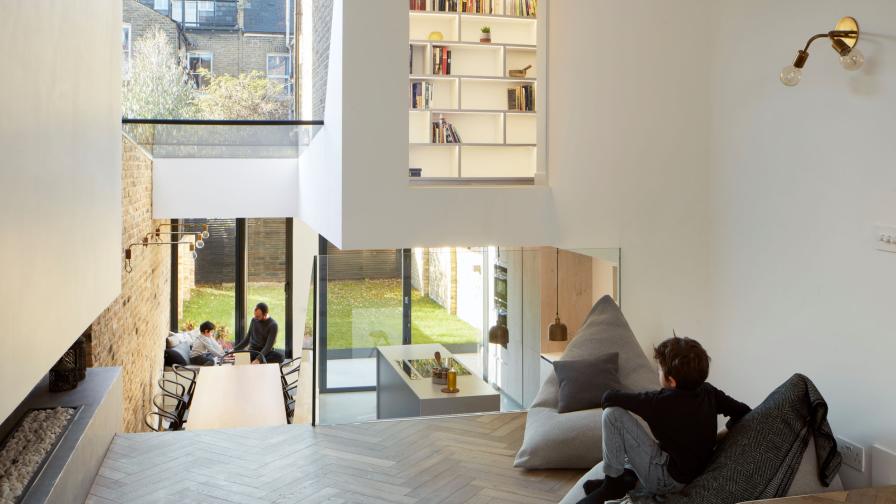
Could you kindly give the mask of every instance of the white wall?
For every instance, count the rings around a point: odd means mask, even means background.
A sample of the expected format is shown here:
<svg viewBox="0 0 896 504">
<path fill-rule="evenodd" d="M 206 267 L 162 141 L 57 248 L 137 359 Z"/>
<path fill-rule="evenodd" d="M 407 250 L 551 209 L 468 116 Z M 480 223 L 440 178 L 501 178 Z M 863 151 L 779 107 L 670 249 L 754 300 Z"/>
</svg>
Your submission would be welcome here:
<svg viewBox="0 0 896 504">
<path fill-rule="evenodd" d="M 896 222 L 896 171 L 892 167 L 893 85 L 896 74 L 896 39 L 891 28 L 896 6 L 887 0 L 837 1 L 622 2 L 573 0 L 551 3 L 549 53 L 551 60 L 549 171 L 562 247 L 622 246 L 622 295 L 627 316 L 645 348 L 671 335 L 673 329 L 704 341 L 714 359 L 711 380 L 754 406 L 791 374 L 802 371 L 814 380 L 830 403 L 834 432 L 868 446 L 873 441 L 896 446 L 896 403 L 891 400 L 896 342 L 892 329 L 896 257 L 872 250 L 871 225 Z M 836 55 L 822 40 L 813 49 L 802 85 L 793 89 L 782 87 L 776 76 L 810 35 L 830 28 L 841 15 L 855 15 L 866 31 L 860 44 L 869 62 L 863 71 L 849 75 L 838 67 Z M 843 471 L 850 486 L 867 484 L 867 476 Z M 621 21 L 601 23 L 600 33 L 590 29 L 598 18 Z M 613 47 L 595 60 L 592 47 Z M 588 32 L 591 42 L 581 45 L 581 34 Z"/>
<path fill-rule="evenodd" d="M 337 246 L 342 247 L 343 188 L 342 184 L 343 160 L 343 90 L 344 84 L 343 69 L 343 6 L 341 1 L 335 1 L 333 8 L 333 25 L 331 35 L 324 120 L 325 124 L 313 139 L 310 145 L 300 153 L 299 164 L 300 169 L 299 180 L 298 217 L 313 229 Z"/>
<path fill-rule="evenodd" d="M 153 163 L 153 219 L 187 218 L 264 218 L 293 217 L 296 213 L 296 203 L 299 199 L 299 164 L 297 159 L 253 159 L 231 158 L 217 159 L 195 158 L 154 158 Z"/>
<path fill-rule="evenodd" d="M 892 81 L 896 81 L 896 38 L 891 27 L 896 5 L 887 0 L 702 1 L 698 0 L 621 2 L 608 0 L 566 0 L 547 3 L 547 56 L 550 63 L 547 98 L 549 188 L 412 190 L 406 186 L 405 59 L 369 58 L 369 54 L 405 54 L 407 9 L 403 3 L 346 2 L 343 107 L 352 114 L 344 119 L 342 245 L 351 248 L 498 243 L 513 245 L 555 244 L 565 248 L 622 247 L 622 295 L 627 316 L 645 349 L 676 332 L 703 340 L 714 358 L 712 381 L 754 405 L 794 371 L 812 376 L 831 404 L 831 422 L 837 433 L 866 445 L 873 441 L 896 447 L 896 402 L 889 400 L 896 343 L 892 329 L 896 257 L 872 249 L 871 226 L 877 222 L 896 224 Z M 810 35 L 828 29 L 844 14 L 857 16 L 865 32 L 860 45 L 869 62 L 859 74 L 845 74 L 823 40 L 814 48 L 802 85 L 791 90 L 779 84 L 776 76 Z M 864 484 L 864 476 L 845 473 L 848 484 Z"/>
<path fill-rule="evenodd" d="M 706 305 L 710 237 L 707 232 L 710 220 L 708 144 L 710 109 L 709 54 L 713 33 L 689 28 L 714 25 L 712 3 L 700 0 L 623 2 L 586 0 L 550 2 L 548 53 L 550 68 L 548 99 L 548 171 L 560 237 L 557 243 L 564 248 L 622 247 L 622 299 L 636 333 L 644 338 L 644 346 L 671 334 L 673 326 L 682 333 L 705 334 L 706 315 L 690 316 Z M 594 47 L 605 48 L 595 59 Z M 600 30 L 593 30 L 596 20 L 600 20 Z"/>
<path fill-rule="evenodd" d="M 831 420 L 835 433 L 869 446 L 874 441 L 896 448 L 896 403 L 893 399 L 896 297 L 896 255 L 873 251 L 872 226 L 876 223 L 896 224 L 896 145 L 893 141 L 896 73 L 896 3 L 887 0 L 837 1 L 804 0 L 785 2 L 754 0 L 750 2 L 727 1 L 720 5 L 719 36 L 714 44 L 712 165 L 713 253 L 711 290 L 715 300 L 708 337 L 715 360 L 714 377 L 754 404 L 792 372 L 803 372 L 814 380 L 831 405 Z M 825 41 L 815 43 L 800 86 L 786 89 L 776 78 L 811 34 L 826 31 L 843 15 L 856 16 L 863 30 L 859 45 L 868 62 L 858 74 L 841 70 L 836 55 Z M 867 484 L 870 471 L 862 475 L 845 472 L 846 482 L 854 486 Z M 753 36 L 762 24 L 763 38 Z"/>
<path fill-rule="evenodd" d="M 0 383 L 4 384 L 0 400 L 0 419 L 5 418 L 100 312 L 117 296 L 120 288 L 121 246 L 121 187 L 120 72 L 121 3 L 98 0 L 63 2 L 54 0 L 14 0 L 3 2 L 3 15 L 0 19 L 0 50 L 5 72 L 0 84 L 0 212 L 0 318 L 8 323 L 0 335 L 0 344 L 7 352 L 0 370 Z"/>
<path fill-rule="evenodd" d="M 333 19 L 343 23 L 334 32 L 331 55 L 325 130 L 340 136 L 340 140 L 321 138 L 322 131 L 312 144 L 327 140 L 337 151 L 324 151 L 341 170 L 340 185 L 332 186 L 320 180 L 306 180 L 303 164 L 302 191 L 326 192 L 329 198 L 341 186 L 341 230 L 332 225 L 321 233 L 344 249 L 497 244 L 546 243 L 554 237 L 549 209 L 550 192 L 544 187 L 460 189 L 448 188 L 410 188 L 407 182 L 408 153 L 407 84 L 407 62 L 405 58 L 374 57 L 370 55 L 406 55 L 409 34 L 407 4 L 402 2 L 371 2 L 336 0 Z M 341 105 L 340 132 L 331 128 L 331 107 L 335 102 Z M 331 99 L 334 86 L 339 84 L 341 100 Z M 334 68 L 340 68 L 341 80 L 337 83 Z M 306 219 L 316 230 L 323 227 L 310 219 Z M 303 206 L 303 216 L 311 210 Z M 339 172 L 337 168 L 328 168 L 331 173 Z"/>
</svg>

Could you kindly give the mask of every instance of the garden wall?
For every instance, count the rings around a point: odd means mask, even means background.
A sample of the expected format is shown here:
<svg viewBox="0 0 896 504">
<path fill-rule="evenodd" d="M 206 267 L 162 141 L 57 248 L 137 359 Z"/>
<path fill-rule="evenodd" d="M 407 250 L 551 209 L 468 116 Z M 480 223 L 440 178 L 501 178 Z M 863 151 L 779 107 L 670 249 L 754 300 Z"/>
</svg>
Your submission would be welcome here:
<svg viewBox="0 0 896 504">
<path fill-rule="evenodd" d="M 248 281 L 253 282 L 285 282 L 287 265 L 286 250 L 286 219 L 247 219 L 248 245 Z M 202 285 L 227 283 L 233 284 L 235 275 L 236 228 L 234 219 L 188 219 L 184 221 L 193 224 L 208 224 L 210 236 L 196 263 L 195 283 Z"/>
</svg>

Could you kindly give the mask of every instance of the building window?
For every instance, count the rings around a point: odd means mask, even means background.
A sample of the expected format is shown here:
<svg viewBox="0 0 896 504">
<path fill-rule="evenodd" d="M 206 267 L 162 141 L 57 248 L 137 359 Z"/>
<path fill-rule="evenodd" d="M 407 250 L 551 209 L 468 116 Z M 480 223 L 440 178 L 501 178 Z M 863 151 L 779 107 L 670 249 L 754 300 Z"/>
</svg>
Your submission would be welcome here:
<svg viewBox="0 0 896 504">
<path fill-rule="evenodd" d="M 209 75 L 213 70 L 213 55 L 209 52 L 188 52 L 188 68 L 197 89 L 203 89 L 208 83 Z"/>
<path fill-rule="evenodd" d="M 292 94 L 291 71 L 290 59 L 288 54 L 267 54 L 267 76 L 269 80 L 282 86 L 282 92 L 285 94 Z"/>
<path fill-rule="evenodd" d="M 122 36 L 121 40 L 122 48 L 122 76 L 124 79 L 128 79 L 130 75 L 131 55 L 131 25 L 125 22 L 122 26 Z"/>
<path fill-rule="evenodd" d="M 167 12 L 168 10 L 169 4 L 169 0 L 154 0 L 154 10 L 158 11 Z"/>
</svg>

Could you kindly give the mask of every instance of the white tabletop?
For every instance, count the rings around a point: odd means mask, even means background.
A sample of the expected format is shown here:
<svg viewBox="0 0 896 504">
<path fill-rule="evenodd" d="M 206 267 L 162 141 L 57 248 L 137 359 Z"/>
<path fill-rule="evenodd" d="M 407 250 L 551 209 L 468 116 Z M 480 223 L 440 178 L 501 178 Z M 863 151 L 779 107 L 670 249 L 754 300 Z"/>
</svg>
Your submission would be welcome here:
<svg viewBox="0 0 896 504">
<path fill-rule="evenodd" d="M 460 391 L 452 394 L 444 393 L 440 390 L 446 385 L 433 384 L 431 378 L 411 379 L 402 368 L 399 362 L 406 359 L 431 359 L 436 351 L 440 352 L 443 362 L 453 356 L 442 344 L 419 344 L 415 345 L 382 346 L 377 348 L 382 357 L 392 366 L 397 374 L 402 377 L 417 397 L 422 400 L 456 397 L 466 397 L 498 395 L 498 392 L 466 366 L 471 375 L 457 375 L 457 386 Z"/>
<path fill-rule="evenodd" d="M 186 430 L 215 429 L 270 426 L 283 425 L 287 423 L 278 364 L 260 364 L 258 365 L 230 365 L 202 367 L 198 374 L 196 387 L 185 426 Z"/>
</svg>

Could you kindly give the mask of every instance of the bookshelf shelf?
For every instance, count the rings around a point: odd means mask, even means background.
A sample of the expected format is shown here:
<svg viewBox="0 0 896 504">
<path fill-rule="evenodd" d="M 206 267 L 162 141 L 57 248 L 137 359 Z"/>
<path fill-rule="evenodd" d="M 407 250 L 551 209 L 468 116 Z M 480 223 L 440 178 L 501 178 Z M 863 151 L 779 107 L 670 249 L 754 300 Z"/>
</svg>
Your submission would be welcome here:
<svg viewBox="0 0 896 504">
<path fill-rule="evenodd" d="M 537 17 L 531 16 L 522 16 L 502 14 L 484 14 L 464 12 L 451 12 L 429 11 L 422 11 L 412 10 L 410 12 L 410 16 L 427 16 L 452 18 L 456 17 L 467 18 L 490 19 L 509 20 L 534 23 L 537 21 Z"/>
<path fill-rule="evenodd" d="M 516 78 L 496 76 L 468 75 L 410 75 L 410 81 L 439 80 L 450 80 L 454 79 L 467 80 L 495 81 L 508 82 L 517 82 L 536 83 L 538 79 L 530 78 Z"/>
<path fill-rule="evenodd" d="M 526 115 L 536 115 L 535 111 L 496 110 L 486 109 L 428 109 L 410 108 L 408 112 L 443 114 L 485 114 L 492 115 L 503 114 Z"/>
<path fill-rule="evenodd" d="M 423 169 L 423 178 L 469 178 L 520 177 L 531 179 L 536 172 L 538 124 L 534 95 L 538 80 L 538 19 L 534 17 L 505 14 L 521 2 L 526 6 L 534 0 L 493 0 L 494 14 L 409 10 L 409 167 Z M 482 26 L 491 27 L 491 42 L 479 42 Z M 531 66 L 525 77 L 510 77 L 509 72 Z M 432 32 L 441 32 L 443 41 L 428 40 Z M 431 142 L 436 138 L 460 141 L 448 143 Z M 429 0 L 424 4 L 430 7 L 438 0 Z M 459 0 L 457 9 L 462 9 L 465 1 Z"/>
<path fill-rule="evenodd" d="M 537 144 L 511 143 L 474 143 L 470 142 L 462 143 L 431 143 L 421 142 L 419 143 L 410 143 L 410 147 L 450 147 L 454 148 L 459 147 L 503 147 L 526 148 L 536 148 Z"/>
<path fill-rule="evenodd" d="M 522 44 L 497 43 L 495 42 L 487 43 L 468 41 L 461 41 L 453 40 L 449 41 L 411 40 L 410 45 L 427 46 L 462 46 L 477 47 L 485 49 L 498 49 L 505 48 L 513 50 L 527 50 L 534 51 L 538 48 L 534 45 Z"/>
</svg>

